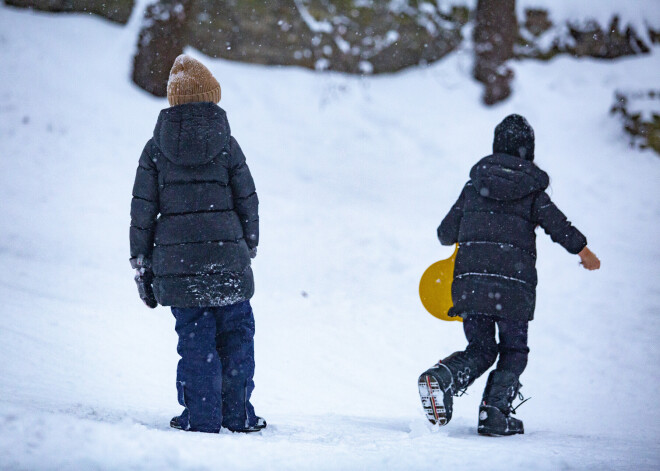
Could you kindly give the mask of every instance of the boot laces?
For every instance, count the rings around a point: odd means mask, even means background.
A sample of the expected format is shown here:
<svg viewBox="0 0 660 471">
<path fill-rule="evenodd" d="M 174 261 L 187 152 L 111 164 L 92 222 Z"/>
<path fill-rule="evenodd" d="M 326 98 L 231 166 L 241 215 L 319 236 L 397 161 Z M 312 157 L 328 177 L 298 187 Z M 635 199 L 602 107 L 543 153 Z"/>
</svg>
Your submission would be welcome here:
<svg viewBox="0 0 660 471">
<path fill-rule="evenodd" d="M 456 397 L 460 397 L 467 394 L 467 389 L 471 384 L 470 380 L 470 376 L 471 370 L 469 366 L 467 366 L 462 370 L 457 371 L 456 375 L 458 384 L 464 385 L 461 387 L 457 388 L 455 395 Z"/>
<path fill-rule="evenodd" d="M 512 407 L 511 409 L 511 413 L 514 414 L 516 414 L 516 410 L 526 402 L 531 399 L 531 397 L 525 398 L 518 390 L 517 395 L 518 399 L 522 401 L 516 407 Z"/>
</svg>

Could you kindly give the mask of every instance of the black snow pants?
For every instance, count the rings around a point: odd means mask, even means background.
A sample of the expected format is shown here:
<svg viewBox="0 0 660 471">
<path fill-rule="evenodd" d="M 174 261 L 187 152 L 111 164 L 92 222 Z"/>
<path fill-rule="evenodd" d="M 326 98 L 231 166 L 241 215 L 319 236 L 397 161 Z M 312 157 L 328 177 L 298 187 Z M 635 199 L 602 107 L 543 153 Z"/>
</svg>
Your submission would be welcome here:
<svg viewBox="0 0 660 471">
<path fill-rule="evenodd" d="M 529 349 L 527 345 L 528 333 L 528 321 L 511 321 L 483 315 L 473 315 L 464 317 L 463 328 L 469 344 L 464 351 L 455 353 L 443 361 L 452 371 L 455 375 L 463 369 L 461 365 L 469 365 L 469 372 L 466 376 L 465 383 L 471 383 L 491 367 L 499 355 L 499 359 L 496 369 L 510 372 L 519 377 L 524 370 L 527 364 Z M 496 325 L 499 335 L 499 344 L 496 340 Z"/>
</svg>

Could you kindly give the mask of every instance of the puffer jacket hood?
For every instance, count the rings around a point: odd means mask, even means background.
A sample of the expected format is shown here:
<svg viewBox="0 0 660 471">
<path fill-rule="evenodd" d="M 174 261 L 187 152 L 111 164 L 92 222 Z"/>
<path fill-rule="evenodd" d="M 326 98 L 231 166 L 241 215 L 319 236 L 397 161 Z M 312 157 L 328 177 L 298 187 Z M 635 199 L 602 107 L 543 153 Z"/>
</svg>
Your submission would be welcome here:
<svg viewBox="0 0 660 471">
<path fill-rule="evenodd" d="M 187 166 L 196 166 L 203 165 L 211 161 L 224 149 L 228 146 L 231 134 L 229 124 L 224 110 L 214 103 L 206 102 L 196 102 L 171 107 L 161 111 L 154 132 L 154 142 L 162 152 L 168 160 L 178 165 Z"/>
<path fill-rule="evenodd" d="M 500 201 L 510 201 L 522 198 L 536 191 L 545 190 L 549 184 L 549 175 L 530 161 L 507 154 L 493 154 L 482 159 L 471 170 L 470 177 L 475 188 L 481 196 Z"/>
</svg>

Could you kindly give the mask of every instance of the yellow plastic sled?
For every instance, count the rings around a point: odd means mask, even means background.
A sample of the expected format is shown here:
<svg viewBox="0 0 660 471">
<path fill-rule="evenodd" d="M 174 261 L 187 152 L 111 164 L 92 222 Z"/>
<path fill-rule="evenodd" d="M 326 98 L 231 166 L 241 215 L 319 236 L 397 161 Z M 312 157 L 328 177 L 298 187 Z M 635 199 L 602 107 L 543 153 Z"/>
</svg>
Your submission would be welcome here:
<svg viewBox="0 0 660 471">
<path fill-rule="evenodd" d="M 436 318 L 446 321 L 458 321 L 462 322 L 462 318 L 448 316 L 448 311 L 453 305 L 451 294 L 455 261 L 458 250 L 458 245 L 457 243 L 454 252 L 448 259 L 441 260 L 433 264 L 425 271 L 420 280 L 419 291 L 421 301 L 427 311 Z"/>
</svg>

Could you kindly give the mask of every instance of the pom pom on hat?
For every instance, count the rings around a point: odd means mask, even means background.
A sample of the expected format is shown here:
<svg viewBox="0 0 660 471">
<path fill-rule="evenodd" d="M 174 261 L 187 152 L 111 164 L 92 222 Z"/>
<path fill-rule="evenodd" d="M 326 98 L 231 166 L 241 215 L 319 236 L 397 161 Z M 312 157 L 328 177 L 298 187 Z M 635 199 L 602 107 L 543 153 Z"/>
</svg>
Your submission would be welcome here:
<svg viewBox="0 0 660 471">
<path fill-rule="evenodd" d="M 209 102 L 218 103 L 221 98 L 221 89 L 218 82 L 207 68 L 200 62 L 189 56 L 182 54 L 176 58 L 170 72 L 167 88 L 167 95 L 170 105 L 173 106 L 194 102 Z"/>
</svg>

